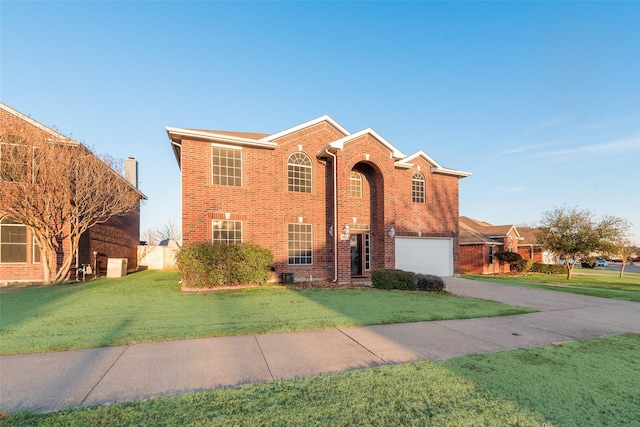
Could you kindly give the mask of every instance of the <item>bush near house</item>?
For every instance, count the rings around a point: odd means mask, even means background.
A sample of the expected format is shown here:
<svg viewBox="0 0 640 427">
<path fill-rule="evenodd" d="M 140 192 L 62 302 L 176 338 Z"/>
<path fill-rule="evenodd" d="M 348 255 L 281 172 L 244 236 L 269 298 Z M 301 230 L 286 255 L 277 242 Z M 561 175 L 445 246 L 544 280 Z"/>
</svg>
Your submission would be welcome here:
<svg viewBox="0 0 640 427">
<path fill-rule="evenodd" d="M 513 266 L 515 271 L 521 273 L 525 273 L 531 271 L 532 268 L 535 262 L 533 259 L 525 258 L 524 258 L 513 264 Z"/>
<path fill-rule="evenodd" d="M 372 272 L 372 286 L 379 289 L 412 290 L 438 292 L 444 290 L 445 284 L 443 280 L 437 276 L 421 274 L 415 274 L 412 272 L 396 269 L 377 269 Z"/>
<path fill-rule="evenodd" d="M 536 263 L 535 263 L 534 263 L 530 271 L 535 273 L 554 274 L 562 274 L 566 272 L 566 267 L 562 265 Z"/>
<path fill-rule="evenodd" d="M 269 278 L 274 259 L 273 252 L 254 243 L 227 244 L 216 242 L 202 242 L 181 247 L 176 254 L 176 263 L 182 276 L 183 285 L 191 287 L 212 287 L 230 285 L 253 284 L 265 284 Z"/>
<path fill-rule="evenodd" d="M 417 290 L 422 291 L 439 292 L 445 290 L 445 284 L 442 278 L 433 275 L 415 274 L 414 277 L 414 281 Z"/>
</svg>

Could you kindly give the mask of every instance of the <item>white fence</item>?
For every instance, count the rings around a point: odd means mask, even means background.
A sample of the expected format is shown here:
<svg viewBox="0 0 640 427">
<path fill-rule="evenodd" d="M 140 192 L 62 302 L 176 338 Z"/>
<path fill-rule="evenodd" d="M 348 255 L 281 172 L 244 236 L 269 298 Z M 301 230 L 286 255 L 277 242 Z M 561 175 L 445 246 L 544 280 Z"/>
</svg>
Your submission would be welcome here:
<svg viewBox="0 0 640 427">
<path fill-rule="evenodd" d="M 137 255 L 138 253 L 138 264 L 139 268 L 143 269 L 160 270 L 175 269 L 175 254 L 178 248 L 179 247 L 155 246 L 143 245 L 145 246 L 138 246 Z"/>
</svg>

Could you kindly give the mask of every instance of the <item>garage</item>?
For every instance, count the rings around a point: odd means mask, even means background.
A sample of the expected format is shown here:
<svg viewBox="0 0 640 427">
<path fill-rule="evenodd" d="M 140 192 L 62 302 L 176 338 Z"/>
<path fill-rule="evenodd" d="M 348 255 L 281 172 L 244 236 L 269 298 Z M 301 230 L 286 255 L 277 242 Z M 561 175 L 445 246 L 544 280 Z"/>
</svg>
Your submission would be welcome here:
<svg viewBox="0 0 640 427">
<path fill-rule="evenodd" d="M 396 237 L 395 242 L 395 250 L 396 268 L 417 273 L 430 274 L 440 276 L 453 276 L 453 240 L 444 238 L 428 238 Z"/>
</svg>

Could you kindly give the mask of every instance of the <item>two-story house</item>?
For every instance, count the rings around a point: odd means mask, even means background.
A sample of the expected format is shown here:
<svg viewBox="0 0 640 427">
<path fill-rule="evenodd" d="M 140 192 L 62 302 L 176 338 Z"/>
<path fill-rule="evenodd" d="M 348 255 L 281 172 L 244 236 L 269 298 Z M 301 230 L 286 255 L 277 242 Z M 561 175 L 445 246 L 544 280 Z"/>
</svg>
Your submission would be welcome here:
<svg viewBox="0 0 640 427">
<path fill-rule="evenodd" d="M 422 151 L 407 156 L 371 128 L 351 133 L 327 115 L 273 134 L 203 130 L 167 127 L 167 132 L 181 171 L 182 181 L 182 225 L 183 245 L 204 241 L 238 242 L 251 241 L 271 249 L 275 256 L 276 274 L 292 274 L 296 281 L 322 279 L 344 283 L 368 280 L 373 269 L 395 268 L 450 277 L 459 271 L 458 235 L 459 195 L 458 181 L 470 173 L 444 167 Z"/>
</svg>

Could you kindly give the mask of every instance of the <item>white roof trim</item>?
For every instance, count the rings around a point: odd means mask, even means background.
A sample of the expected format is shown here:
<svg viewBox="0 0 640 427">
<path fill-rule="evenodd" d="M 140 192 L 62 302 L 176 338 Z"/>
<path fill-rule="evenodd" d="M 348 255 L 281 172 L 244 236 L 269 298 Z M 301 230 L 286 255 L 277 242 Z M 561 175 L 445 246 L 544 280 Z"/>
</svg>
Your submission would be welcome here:
<svg viewBox="0 0 640 427">
<path fill-rule="evenodd" d="M 442 169 L 442 166 L 432 158 L 423 151 L 421 150 L 409 156 L 398 162 L 399 163 L 404 163 L 408 164 L 413 160 L 419 157 L 421 157 L 429 163 L 439 169 Z"/>
<path fill-rule="evenodd" d="M 446 168 L 440 168 L 432 167 L 431 170 L 432 173 L 436 173 L 441 174 L 458 176 L 462 178 L 467 177 L 473 175 L 469 172 L 467 172 Z"/>
<path fill-rule="evenodd" d="M 395 163 L 396 167 L 408 169 L 414 166 L 414 165 L 411 161 L 421 157 L 427 162 L 432 165 L 431 170 L 432 173 L 437 173 L 441 174 L 452 175 L 462 177 L 467 177 L 471 175 L 471 173 L 452 169 L 446 168 L 442 166 L 436 161 L 431 157 L 421 150 Z"/>
<path fill-rule="evenodd" d="M 391 153 L 393 158 L 400 159 L 405 157 L 404 154 L 371 128 L 367 128 L 356 133 L 346 136 L 343 138 L 333 142 L 329 144 L 330 147 L 336 149 L 343 150 L 344 144 L 365 135 L 370 135 L 376 139 L 386 147 Z"/>
<path fill-rule="evenodd" d="M 260 141 L 270 142 L 277 139 L 290 134 L 304 129 L 312 126 L 326 121 L 346 136 L 350 135 L 350 132 L 348 131 L 329 116 L 325 115 L 320 117 L 304 123 L 293 127 L 263 138 Z"/>
<path fill-rule="evenodd" d="M 14 109 L 1 102 L 0 103 L 0 108 L 38 128 L 54 137 L 55 138 L 72 144 L 80 144 L 80 143 L 50 128 L 22 113 L 21 113 Z"/>
<path fill-rule="evenodd" d="M 224 143 L 234 145 L 246 146 L 262 148 L 275 149 L 277 144 L 272 142 L 268 142 L 263 140 L 257 140 L 222 134 L 217 134 L 213 132 L 208 132 L 188 129 L 169 127 L 165 127 L 170 139 L 178 144 L 182 137 L 190 137 L 207 140 L 205 141 Z"/>
</svg>

